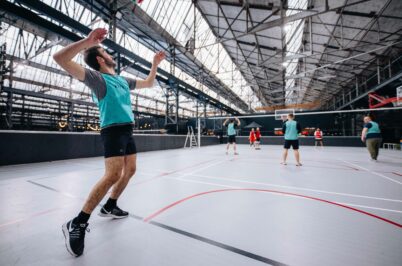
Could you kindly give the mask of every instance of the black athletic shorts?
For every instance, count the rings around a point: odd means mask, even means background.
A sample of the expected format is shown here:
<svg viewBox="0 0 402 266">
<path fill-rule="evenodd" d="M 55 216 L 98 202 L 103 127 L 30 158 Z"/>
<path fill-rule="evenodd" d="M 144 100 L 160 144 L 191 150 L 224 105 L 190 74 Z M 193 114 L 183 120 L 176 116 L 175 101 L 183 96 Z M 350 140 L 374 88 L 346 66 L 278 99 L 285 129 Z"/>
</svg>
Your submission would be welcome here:
<svg viewBox="0 0 402 266">
<path fill-rule="evenodd" d="M 229 135 L 228 137 L 228 141 L 230 144 L 235 143 L 236 143 L 236 136 L 234 135 Z"/>
<path fill-rule="evenodd" d="M 256 138 L 256 141 L 259 142 L 260 142 L 260 138 Z"/>
<path fill-rule="evenodd" d="M 104 148 L 104 156 L 105 158 L 117 156 L 123 156 L 137 153 L 136 147 L 134 139 L 132 135 L 133 126 L 130 124 L 128 125 L 123 125 L 107 127 L 107 128 L 101 130 L 101 138 L 103 142 Z"/>
<path fill-rule="evenodd" d="M 315 139 L 315 142 L 322 142 L 324 140 L 322 139 Z"/>
<path fill-rule="evenodd" d="M 298 150 L 299 148 L 299 141 L 297 140 L 285 140 L 284 148 L 286 149 L 290 149 L 291 146 L 294 150 Z"/>
</svg>

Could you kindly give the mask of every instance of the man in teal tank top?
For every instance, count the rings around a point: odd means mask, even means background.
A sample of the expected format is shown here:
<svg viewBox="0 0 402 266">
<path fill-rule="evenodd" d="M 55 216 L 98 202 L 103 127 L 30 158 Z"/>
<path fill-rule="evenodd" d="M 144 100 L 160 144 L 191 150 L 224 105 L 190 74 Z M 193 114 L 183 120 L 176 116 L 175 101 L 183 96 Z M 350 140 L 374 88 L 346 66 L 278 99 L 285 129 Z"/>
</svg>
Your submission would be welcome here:
<svg viewBox="0 0 402 266">
<path fill-rule="evenodd" d="M 228 141 L 226 149 L 226 155 L 228 155 L 230 145 L 233 145 L 234 153 L 234 155 L 238 155 L 237 151 L 236 150 L 236 131 L 235 126 L 239 127 L 241 124 L 240 120 L 236 117 L 233 119 L 229 119 L 229 118 L 224 121 L 223 126 L 226 126 L 227 123 L 227 131 Z M 235 123 L 236 120 L 236 125 Z"/>
<path fill-rule="evenodd" d="M 155 55 L 149 75 L 145 80 L 136 80 L 119 76 L 115 71 L 116 64 L 112 57 L 99 45 L 107 37 L 107 29 L 98 28 L 94 30 L 84 39 L 71 44 L 56 53 L 53 57 L 58 64 L 72 76 L 87 85 L 92 91 L 93 99 L 98 105 L 100 114 L 101 136 L 103 142 L 105 159 L 105 173 L 92 190 L 78 216 L 62 225 L 67 249 L 73 256 L 80 256 L 84 250 L 84 241 L 90 215 L 108 191 L 112 189 L 110 197 L 99 213 L 101 217 L 122 218 L 128 217 L 128 212 L 121 210 L 117 205 L 117 200 L 124 190 L 136 170 L 136 147 L 132 134 L 134 119 L 131 103 L 130 90 L 152 87 L 156 76 L 157 67 L 165 57 L 164 53 L 160 52 Z M 84 51 L 84 61 L 92 70 L 83 67 L 72 60 L 76 55 Z"/>
<path fill-rule="evenodd" d="M 287 119 L 288 120 L 284 122 L 282 130 L 284 135 L 285 140 L 283 156 L 283 160 L 281 164 L 285 165 L 287 164 L 286 160 L 287 160 L 288 151 L 291 147 L 293 148 L 296 161 L 296 166 L 301 166 L 302 164 L 300 162 L 299 145 L 298 136 L 301 132 L 301 128 L 300 124 L 296 121 L 294 119 L 294 115 L 292 114 L 288 114 Z"/>
<path fill-rule="evenodd" d="M 368 116 L 365 116 L 363 120 L 365 124 L 362 133 L 361 140 L 366 143 L 367 148 L 370 154 L 372 162 L 373 161 L 377 161 L 377 160 L 379 153 L 379 149 L 381 145 L 382 140 L 381 131 L 379 127 L 378 123 L 374 122 L 371 115 Z"/>
</svg>

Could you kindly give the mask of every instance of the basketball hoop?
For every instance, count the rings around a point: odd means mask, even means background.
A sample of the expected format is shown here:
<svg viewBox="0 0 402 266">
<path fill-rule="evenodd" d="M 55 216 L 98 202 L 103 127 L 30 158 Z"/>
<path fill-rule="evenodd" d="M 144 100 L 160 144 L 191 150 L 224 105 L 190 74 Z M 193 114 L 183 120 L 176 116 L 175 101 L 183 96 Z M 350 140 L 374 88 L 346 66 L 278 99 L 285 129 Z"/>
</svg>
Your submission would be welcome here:
<svg viewBox="0 0 402 266">
<path fill-rule="evenodd" d="M 289 114 L 293 114 L 294 116 L 295 112 L 295 109 L 279 109 L 275 110 L 275 120 L 281 120 L 283 121 L 287 119 L 287 115 Z"/>
</svg>

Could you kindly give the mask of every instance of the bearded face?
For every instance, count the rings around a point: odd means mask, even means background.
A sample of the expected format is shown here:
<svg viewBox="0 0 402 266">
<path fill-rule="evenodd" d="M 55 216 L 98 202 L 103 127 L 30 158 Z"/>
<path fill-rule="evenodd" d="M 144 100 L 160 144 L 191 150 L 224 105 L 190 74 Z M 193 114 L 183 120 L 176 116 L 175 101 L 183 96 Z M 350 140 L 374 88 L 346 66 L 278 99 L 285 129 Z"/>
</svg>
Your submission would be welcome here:
<svg viewBox="0 0 402 266">
<path fill-rule="evenodd" d="M 110 68 L 115 68 L 117 64 L 116 63 L 110 55 L 103 49 L 100 50 L 100 55 L 104 60 L 106 66 Z"/>
<path fill-rule="evenodd" d="M 110 56 L 106 57 L 103 57 L 104 61 L 105 59 L 105 63 L 108 67 L 112 68 L 115 68 L 117 64 L 116 63 Z"/>
</svg>

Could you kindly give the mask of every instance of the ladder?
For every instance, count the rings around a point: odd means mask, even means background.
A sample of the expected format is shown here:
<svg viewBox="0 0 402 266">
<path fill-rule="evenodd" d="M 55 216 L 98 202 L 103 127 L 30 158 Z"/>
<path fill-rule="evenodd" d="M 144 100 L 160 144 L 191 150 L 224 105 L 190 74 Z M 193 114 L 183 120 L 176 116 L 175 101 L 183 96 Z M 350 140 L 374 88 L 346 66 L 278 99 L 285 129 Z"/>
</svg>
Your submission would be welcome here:
<svg viewBox="0 0 402 266">
<path fill-rule="evenodd" d="M 189 144 L 189 148 L 197 147 L 198 146 L 197 143 L 196 137 L 195 137 L 193 128 L 192 126 L 188 126 L 188 132 L 186 136 L 185 145 L 184 143 L 184 148 L 187 148 L 187 141 Z"/>
</svg>

